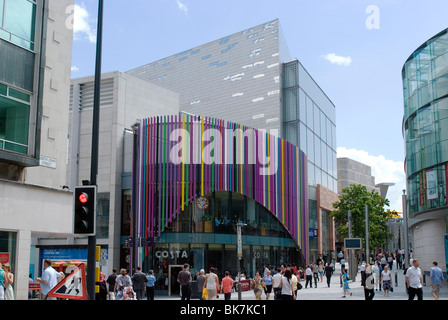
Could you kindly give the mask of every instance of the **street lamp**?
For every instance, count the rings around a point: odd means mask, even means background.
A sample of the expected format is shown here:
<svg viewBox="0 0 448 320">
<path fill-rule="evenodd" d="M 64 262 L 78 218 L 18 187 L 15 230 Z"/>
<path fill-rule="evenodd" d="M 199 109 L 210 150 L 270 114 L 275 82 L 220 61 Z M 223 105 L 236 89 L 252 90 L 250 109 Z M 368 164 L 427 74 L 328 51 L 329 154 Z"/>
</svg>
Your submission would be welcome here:
<svg viewBox="0 0 448 320">
<path fill-rule="evenodd" d="M 238 279 L 238 283 L 237 288 L 238 286 L 238 300 L 242 300 L 241 293 L 241 277 L 240 266 L 242 255 L 242 240 L 241 229 L 243 226 L 247 226 L 247 224 L 243 223 L 241 221 L 237 223 L 237 261 Z"/>
<path fill-rule="evenodd" d="M 404 233 L 405 254 L 404 259 L 405 257 L 405 269 L 409 263 L 409 252 L 408 233 L 408 226 L 407 207 L 407 200 L 406 191 L 407 190 L 403 189 L 402 201 L 403 213 Z"/>
</svg>

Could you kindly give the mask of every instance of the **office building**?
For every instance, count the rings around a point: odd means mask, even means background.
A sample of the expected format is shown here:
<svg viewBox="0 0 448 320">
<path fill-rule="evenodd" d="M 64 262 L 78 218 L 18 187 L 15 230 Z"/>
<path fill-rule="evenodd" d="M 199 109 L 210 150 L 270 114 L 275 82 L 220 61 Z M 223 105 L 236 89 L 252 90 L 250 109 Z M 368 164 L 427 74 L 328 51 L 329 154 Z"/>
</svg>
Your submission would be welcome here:
<svg viewBox="0 0 448 320">
<path fill-rule="evenodd" d="M 73 4 L 73 0 L 0 0 L 0 221 L 0 249 L 1 263 L 10 263 L 14 276 L 14 290 L 16 299 L 23 300 L 28 298 L 28 285 L 30 272 L 34 279 L 41 276 L 42 264 L 36 253 L 41 240 L 71 234 L 72 208 L 72 193 L 66 191 L 65 185 L 67 150 L 68 105 L 70 89 L 70 80 L 73 31 L 65 25 L 67 20 L 66 8 Z"/>
</svg>

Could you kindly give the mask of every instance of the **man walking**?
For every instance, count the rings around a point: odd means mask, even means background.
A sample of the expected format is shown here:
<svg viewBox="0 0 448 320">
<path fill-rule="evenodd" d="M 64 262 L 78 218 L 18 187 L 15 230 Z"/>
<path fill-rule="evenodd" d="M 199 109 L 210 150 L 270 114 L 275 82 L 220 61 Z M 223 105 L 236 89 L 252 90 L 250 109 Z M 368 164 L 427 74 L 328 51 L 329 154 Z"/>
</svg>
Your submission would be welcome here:
<svg viewBox="0 0 448 320">
<path fill-rule="evenodd" d="M 133 284 L 133 289 L 136 293 L 136 296 L 137 300 L 142 300 L 143 295 L 145 290 L 145 283 L 149 281 L 148 280 L 145 275 L 141 271 L 141 267 L 137 265 L 136 271 L 132 277 L 131 279 Z"/>
<path fill-rule="evenodd" d="M 61 275 L 51 266 L 53 262 L 49 259 L 45 259 L 44 262 L 44 272 L 43 270 L 42 278 L 38 278 L 36 279 L 41 285 L 42 300 L 56 300 L 56 298 L 54 297 L 49 297 L 47 296 L 50 291 L 56 286 L 61 279 Z"/>
<path fill-rule="evenodd" d="M 146 275 L 147 281 L 146 288 L 147 300 L 154 300 L 155 286 L 156 279 L 154 275 L 153 274 L 153 270 L 150 270 L 147 276 Z"/>
<path fill-rule="evenodd" d="M 231 279 L 229 271 L 227 271 L 225 272 L 225 276 L 222 280 L 222 290 L 224 294 L 225 298 L 225 300 L 231 300 L 231 292 L 233 285 L 233 280 Z"/>
<path fill-rule="evenodd" d="M 442 270 L 438 267 L 438 263 L 434 260 L 432 268 L 430 270 L 430 279 L 431 293 L 436 300 L 439 300 L 439 293 L 441 286 L 442 288 L 443 280 L 443 275 Z"/>
<path fill-rule="evenodd" d="M 329 264 L 327 263 L 325 268 L 324 271 L 327 280 L 327 284 L 329 288 L 330 287 L 331 277 L 333 273 L 333 267 Z"/>
<path fill-rule="evenodd" d="M 117 277 L 117 273 L 116 275 L 117 270 L 114 268 L 113 267 L 112 274 L 109 275 L 106 281 L 108 285 L 108 294 L 109 300 L 115 300 L 115 296 L 114 292 L 116 279 Z"/>
<path fill-rule="evenodd" d="M 190 300 L 191 294 L 190 283 L 192 282 L 192 278 L 190 273 L 189 270 L 189 264 L 185 263 L 183 269 L 178 275 L 178 280 L 177 280 L 180 285 L 181 289 L 181 300 Z"/>
<path fill-rule="evenodd" d="M 406 273 L 406 282 L 409 289 L 408 288 L 408 293 L 409 295 L 408 300 L 414 300 L 414 297 L 417 295 L 418 300 L 423 300 L 423 292 L 422 290 L 423 278 L 421 270 L 419 267 L 419 260 L 417 259 L 413 259 L 413 266 L 408 269 Z"/>
</svg>

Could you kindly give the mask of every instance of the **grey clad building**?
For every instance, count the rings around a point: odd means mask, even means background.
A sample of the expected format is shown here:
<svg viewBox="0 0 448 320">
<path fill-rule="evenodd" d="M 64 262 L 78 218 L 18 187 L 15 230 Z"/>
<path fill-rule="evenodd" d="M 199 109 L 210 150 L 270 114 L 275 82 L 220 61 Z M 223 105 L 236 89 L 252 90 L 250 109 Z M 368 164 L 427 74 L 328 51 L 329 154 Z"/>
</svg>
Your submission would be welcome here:
<svg viewBox="0 0 448 320">
<path fill-rule="evenodd" d="M 181 111 L 201 116 L 209 116 L 227 120 L 259 129 L 265 129 L 270 133 L 285 139 L 298 146 L 306 153 L 308 160 L 308 169 L 310 232 L 310 254 L 312 259 L 319 255 L 328 256 L 334 249 L 334 223 L 328 215 L 332 210 L 332 201 L 337 198 L 336 125 L 335 106 L 298 60 L 292 59 L 281 29 L 277 19 L 184 51 L 128 71 L 130 75 L 153 83 L 179 93 L 179 102 Z"/>
</svg>

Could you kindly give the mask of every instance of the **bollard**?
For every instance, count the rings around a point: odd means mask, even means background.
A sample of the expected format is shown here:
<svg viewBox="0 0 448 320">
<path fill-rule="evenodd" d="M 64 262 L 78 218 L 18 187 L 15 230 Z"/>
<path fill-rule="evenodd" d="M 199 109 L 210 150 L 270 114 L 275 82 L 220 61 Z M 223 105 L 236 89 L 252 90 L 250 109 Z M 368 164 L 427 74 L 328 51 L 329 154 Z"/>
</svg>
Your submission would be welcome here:
<svg viewBox="0 0 448 320">
<path fill-rule="evenodd" d="M 395 284 L 396 288 L 398 285 L 398 281 L 397 272 L 395 272 Z"/>
</svg>

